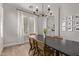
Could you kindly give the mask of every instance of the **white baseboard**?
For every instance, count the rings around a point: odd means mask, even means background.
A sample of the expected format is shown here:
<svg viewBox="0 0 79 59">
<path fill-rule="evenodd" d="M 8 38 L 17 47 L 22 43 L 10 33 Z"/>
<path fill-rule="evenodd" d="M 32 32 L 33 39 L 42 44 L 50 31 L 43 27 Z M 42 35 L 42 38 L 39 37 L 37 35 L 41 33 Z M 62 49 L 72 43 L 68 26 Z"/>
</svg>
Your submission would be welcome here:
<svg viewBox="0 0 79 59">
<path fill-rule="evenodd" d="M 4 47 L 7 47 L 16 45 L 20 44 L 29 43 L 26 41 L 22 42 L 15 43 L 13 42 L 14 43 L 5 44 Z"/>
</svg>

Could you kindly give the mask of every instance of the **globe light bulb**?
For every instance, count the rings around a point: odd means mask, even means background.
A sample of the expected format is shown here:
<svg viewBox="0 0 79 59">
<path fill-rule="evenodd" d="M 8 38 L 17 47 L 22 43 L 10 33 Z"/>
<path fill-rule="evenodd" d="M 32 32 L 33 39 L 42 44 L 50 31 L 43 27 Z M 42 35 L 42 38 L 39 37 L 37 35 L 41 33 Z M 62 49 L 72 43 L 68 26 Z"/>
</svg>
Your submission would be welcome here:
<svg viewBox="0 0 79 59">
<path fill-rule="evenodd" d="M 38 6 L 36 6 L 36 9 L 38 9 Z"/>
<path fill-rule="evenodd" d="M 38 11 L 38 6 L 36 6 L 36 11 Z"/>
<path fill-rule="evenodd" d="M 50 8 L 50 5 L 48 5 L 48 8 Z"/>
</svg>

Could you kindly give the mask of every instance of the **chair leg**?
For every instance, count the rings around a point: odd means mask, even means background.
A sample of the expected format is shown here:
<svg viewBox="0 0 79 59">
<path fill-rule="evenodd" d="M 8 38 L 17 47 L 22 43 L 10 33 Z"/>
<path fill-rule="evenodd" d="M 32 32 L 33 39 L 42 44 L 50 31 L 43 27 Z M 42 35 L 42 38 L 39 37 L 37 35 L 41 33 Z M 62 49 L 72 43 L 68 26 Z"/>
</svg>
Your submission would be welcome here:
<svg viewBox="0 0 79 59">
<path fill-rule="evenodd" d="M 34 50 L 33 57 L 35 54 L 35 48 L 32 48 L 32 46 L 29 50 L 28 54 L 30 55 L 31 50 L 33 52 Z"/>
<path fill-rule="evenodd" d="M 34 52 L 33 56 L 37 54 L 37 50 L 35 46 L 34 51 Z"/>
<path fill-rule="evenodd" d="M 28 53 L 30 56 L 30 53 L 32 49 L 31 46 Z"/>
<path fill-rule="evenodd" d="M 60 55 L 58 50 L 57 52 L 56 50 L 56 56 L 59 56 Z"/>
<path fill-rule="evenodd" d="M 35 49 L 33 55 L 34 57 L 35 55 Z"/>
</svg>

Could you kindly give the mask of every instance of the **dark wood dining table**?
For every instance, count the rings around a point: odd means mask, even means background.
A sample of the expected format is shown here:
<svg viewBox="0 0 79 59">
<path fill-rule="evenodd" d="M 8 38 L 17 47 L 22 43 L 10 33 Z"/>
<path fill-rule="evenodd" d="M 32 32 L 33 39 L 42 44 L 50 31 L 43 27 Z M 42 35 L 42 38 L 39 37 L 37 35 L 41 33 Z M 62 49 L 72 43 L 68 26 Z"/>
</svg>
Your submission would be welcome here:
<svg viewBox="0 0 79 59">
<path fill-rule="evenodd" d="M 68 56 L 78 56 L 79 54 L 79 42 L 77 42 L 69 40 L 63 40 L 65 39 L 61 40 L 56 40 L 51 38 L 47 36 L 46 37 L 46 43 L 45 44 L 51 47 L 52 48 L 53 48 L 62 53 Z M 44 42 L 44 38 L 43 35 L 36 35 L 36 38 L 34 39 Z"/>
</svg>

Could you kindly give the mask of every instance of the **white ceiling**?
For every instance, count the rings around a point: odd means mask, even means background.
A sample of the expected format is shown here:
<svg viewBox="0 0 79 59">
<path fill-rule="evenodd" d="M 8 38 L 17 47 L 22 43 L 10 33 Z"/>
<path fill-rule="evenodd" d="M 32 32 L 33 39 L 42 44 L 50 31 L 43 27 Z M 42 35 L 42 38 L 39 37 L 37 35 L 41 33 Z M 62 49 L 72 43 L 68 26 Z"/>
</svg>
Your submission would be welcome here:
<svg viewBox="0 0 79 59">
<path fill-rule="evenodd" d="M 36 9 L 36 5 L 37 7 L 38 5 L 39 13 L 42 13 L 42 11 L 45 13 L 46 13 L 48 5 L 50 5 L 51 10 L 53 11 L 55 9 L 56 5 L 56 3 L 7 3 L 3 3 L 17 8 L 19 8 L 25 10 L 27 10 L 32 11 Z M 44 8 L 43 6 L 43 11 L 42 8 L 42 4 L 43 4 Z M 29 7 L 30 7 L 30 8 L 29 9 Z"/>
<path fill-rule="evenodd" d="M 42 6 L 41 5 L 43 4 L 39 3 L 5 3 L 3 4 L 9 5 L 14 7 L 19 8 L 25 9 L 31 11 L 35 10 L 36 6 L 38 6 L 40 12 L 42 10 Z M 29 6 L 32 6 L 34 8 L 29 8 Z"/>
<path fill-rule="evenodd" d="M 41 5 L 43 4 L 38 3 L 40 4 L 34 3 L 19 3 L 15 4 L 25 9 L 33 11 L 33 9 L 34 11 L 37 5 L 39 7 L 39 11 L 41 11 L 42 7 Z M 32 6 L 32 8 L 28 7 L 31 6 Z"/>
</svg>

